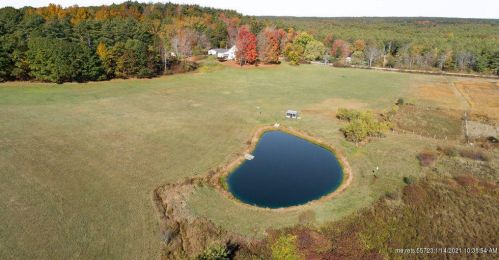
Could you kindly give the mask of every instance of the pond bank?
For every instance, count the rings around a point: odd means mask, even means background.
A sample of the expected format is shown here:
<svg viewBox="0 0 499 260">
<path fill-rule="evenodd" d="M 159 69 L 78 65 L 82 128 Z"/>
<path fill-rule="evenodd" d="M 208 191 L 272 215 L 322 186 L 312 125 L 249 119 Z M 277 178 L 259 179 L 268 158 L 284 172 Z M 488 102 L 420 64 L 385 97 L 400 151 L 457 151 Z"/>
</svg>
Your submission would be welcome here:
<svg viewBox="0 0 499 260">
<path fill-rule="evenodd" d="M 160 221 L 160 227 L 163 238 L 164 256 L 169 259 L 174 259 L 179 257 L 196 255 L 214 241 L 247 243 L 252 239 L 228 231 L 214 225 L 210 220 L 195 216 L 185 207 L 188 196 L 198 187 L 207 185 L 214 188 L 228 199 L 232 200 L 240 206 L 257 211 L 287 212 L 307 209 L 317 204 L 331 199 L 342 193 L 351 184 L 353 176 L 350 166 L 343 153 L 319 138 L 315 137 L 308 133 L 291 128 L 281 126 L 277 128 L 272 126 L 257 127 L 253 132 L 246 148 L 241 152 L 235 154 L 234 159 L 202 175 L 186 179 L 182 182 L 163 185 L 155 189 L 153 193 L 153 199 L 158 210 Z M 244 155 L 253 151 L 264 132 L 276 130 L 288 133 L 320 146 L 334 153 L 343 170 L 343 180 L 336 190 L 315 200 L 310 201 L 302 205 L 273 209 L 254 206 L 238 201 L 226 188 L 226 177 L 237 167 L 246 160 Z M 201 237 L 201 233 L 206 234 Z"/>
</svg>

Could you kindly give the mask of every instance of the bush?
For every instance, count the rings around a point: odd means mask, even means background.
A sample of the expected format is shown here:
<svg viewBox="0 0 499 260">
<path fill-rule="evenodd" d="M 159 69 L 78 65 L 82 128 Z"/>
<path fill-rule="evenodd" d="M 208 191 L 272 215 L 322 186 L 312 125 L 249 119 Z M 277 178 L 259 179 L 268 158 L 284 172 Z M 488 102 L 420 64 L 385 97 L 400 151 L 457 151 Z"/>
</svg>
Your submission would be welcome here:
<svg viewBox="0 0 499 260">
<path fill-rule="evenodd" d="M 404 184 L 405 182 L 408 185 L 412 184 L 417 180 L 412 176 L 407 176 L 403 177 Z"/>
<path fill-rule="evenodd" d="M 221 260 L 230 259 L 230 252 L 226 245 L 216 244 L 208 248 L 201 254 L 196 258 L 199 260 Z"/>
<path fill-rule="evenodd" d="M 399 109 L 399 107 L 395 105 L 388 110 L 384 111 L 381 115 L 384 121 L 386 121 L 391 122 L 397 113 Z"/>
<path fill-rule="evenodd" d="M 366 138 L 367 138 L 368 134 L 368 130 L 366 124 L 361 120 L 355 120 L 353 121 L 343 128 L 341 130 L 348 141 L 355 142 L 360 142 Z"/>
<path fill-rule="evenodd" d="M 297 247 L 296 245 L 297 237 L 293 235 L 283 235 L 278 238 L 277 241 L 275 241 L 271 247 L 272 255 L 272 259 L 279 260 L 283 259 L 290 260 L 296 260 L 301 258 L 298 253 Z"/>
<path fill-rule="evenodd" d="M 371 112 L 361 112 L 354 110 L 343 109 L 339 109 L 337 113 L 338 118 L 343 120 L 347 120 L 350 122 L 345 127 L 341 129 L 346 139 L 350 141 L 358 143 L 364 140 L 368 137 L 382 137 L 384 132 L 389 129 L 389 124 L 385 122 L 379 122 L 374 116 Z"/>
<path fill-rule="evenodd" d="M 361 112 L 355 110 L 351 110 L 343 108 L 339 108 L 336 116 L 338 119 L 343 120 L 351 121 L 351 120 L 359 118 L 361 116 Z"/>
<path fill-rule="evenodd" d="M 228 188 L 227 175 L 222 175 L 219 180 L 221 185 L 223 189 L 228 190 Z"/>
<path fill-rule="evenodd" d="M 420 165 L 423 166 L 429 166 L 437 159 L 437 155 L 434 152 L 430 151 L 423 151 L 425 152 L 421 152 L 417 157 L 420 162 Z"/>
<path fill-rule="evenodd" d="M 405 104 L 405 100 L 403 98 L 399 98 L 396 103 L 396 105 L 401 106 L 399 105 L 404 105 Z"/>
</svg>

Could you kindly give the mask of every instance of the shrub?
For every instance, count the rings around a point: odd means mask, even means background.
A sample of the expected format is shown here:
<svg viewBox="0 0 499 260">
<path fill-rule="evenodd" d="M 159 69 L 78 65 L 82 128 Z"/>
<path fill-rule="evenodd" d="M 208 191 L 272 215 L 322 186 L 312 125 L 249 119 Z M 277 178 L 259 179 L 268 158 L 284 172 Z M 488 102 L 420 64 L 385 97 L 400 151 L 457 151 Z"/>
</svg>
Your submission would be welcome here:
<svg viewBox="0 0 499 260">
<path fill-rule="evenodd" d="M 405 182 L 408 185 L 412 184 L 416 181 L 414 177 L 412 176 L 407 176 L 403 177 L 404 184 Z"/>
<path fill-rule="evenodd" d="M 366 124 L 361 120 L 354 120 L 343 128 L 341 130 L 348 141 L 355 142 L 359 142 L 367 138 L 368 134 L 368 130 Z"/>
<path fill-rule="evenodd" d="M 300 259 L 296 245 L 297 237 L 293 235 L 285 235 L 281 236 L 275 241 L 271 247 L 272 255 L 272 259 L 279 260 L 283 259 L 290 260 L 295 260 Z"/>
<path fill-rule="evenodd" d="M 221 260 L 230 259 L 230 253 L 227 247 L 227 246 L 219 244 L 215 244 L 208 248 L 201 254 L 196 258 L 199 260 Z"/>
<path fill-rule="evenodd" d="M 420 161 L 420 165 L 423 166 L 430 166 L 437 158 L 436 154 L 434 152 L 430 151 L 424 151 L 417 155 L 417 159 Z"/>
<path fill-rule="evenodd" d="M 403 98 L 399 98 L 396 103 L 396 105 L 400 105 L 398 106 L 403 105 L 405 104 L 405 100 Z"/>
<path fill-rule="evenodd" d="M 364 140 L 368 137 L 382 137 L 384 132 L 389 128 L 388 124 L 381 122 L 376 121 L 374 118 L 358 118 L 360 119 L 355 119 L 351 121 L 351 122 L 341 129 L 346 139 L 349 141 L 358 143 Z"/>
<path fill-rule="evenodd" d="M 355 110 L 351 110 L 343 108 L 339 108 L 337 112 L 337 113 L 336 117 L 341 120 L 346 120 L 351 121 L 351 120 L 359 118 L 361 114 L 361 112 Z"/>
<path fill-rule="evenodd" d="M 379 137 L 383 136 L 383 132 L 389 128 L 389 124 L 386 122 L 379 122 L 370 111 L 364 112 L 359 112 L 359 111 L 340 108 L 337 113 L 337 118 L 341 120 L 346 120 L 350 122 L 343 128 L 341 130 L 345 136 L 348 141 L 356 142 L 360 142 L 369 137 Z"/>
<path fill-rule="evenodd" d="M 459 152 L 460 156 L 474 160 L 484 161 L 488 161 L 489 160 L 488 156 L 481 151 L 477 150 L 469 149 L 464 149 Z"/>
<path fill-rule="evenodd" d="M 228 188 L 227 175 L 222 175 L 219 180 L 220 181 L 220 185 L 221 185 L 223 189 L 228 190 Z"/>
<path fill-rule="evenodd" d="M 399 107 L 395 105 L 388 110 L 384 111 L 381 115 L 383 119 L 384 120 L 390 122 L 391 122 L 397 113 L 399 109 Z"/>
</svg>

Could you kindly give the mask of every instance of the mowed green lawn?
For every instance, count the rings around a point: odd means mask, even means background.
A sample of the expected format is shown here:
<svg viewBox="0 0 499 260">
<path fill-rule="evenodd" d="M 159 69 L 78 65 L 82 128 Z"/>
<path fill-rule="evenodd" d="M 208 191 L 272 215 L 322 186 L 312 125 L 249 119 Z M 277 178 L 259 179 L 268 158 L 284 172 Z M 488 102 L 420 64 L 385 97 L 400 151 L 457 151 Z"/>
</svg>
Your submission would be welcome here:
<svg viewBox="0 0 499 260">
<path fill-rule="evenodd" d="M 333 200 L 313 208 L 318 222 L 336 219 L 367 205 L 386 190 L 397 188 L 402 183 L 401 176 L 420 173 L 414 156 L 425 142 L 409 136 L 392 135 L 359 148 L 343 140 L 338 130 L 340 123 L 327 113 L 336 110 L 333 102 L 363 104 L 365 108 L 380 109 L 390 106 L 398 97 L 406 95 L 415 79 L 427 76 L 305 65 L 294 67 L 284 64 L 276 67 L 244 69 L 215 67 L 201 72 L 140 80 L 122 80 L 81 84 L 67 84 L 7 83 L 0 86 L 0 258 L 45 259 L 85 258 L 122 259 L 150 259 L 159 257 L 161 240 L 156 210 L 152 198 L 152 191 L 160 185 L 204 173 L 228 160 L 243 149 L 252 132 L 256 127 L 276 121 L 314 134 L 335 145 L 346 153 L 354 171 L 354 182 L 347 192 Z M 276 227 L 297 223 L 299 212 L 280 214 L 242 209 L 210 188 L 200 188 L 188 199 L 188 208 L 195 214 L 208 217 L 218 224 L 244 234 L 257 235 L 270 226 Z M 307 110 L 318 105 L 324 111 L 317 113 L 303 113 L 301 121 L 284 121 L 284 111 L 288 109 Z M 375 165 L 380 165 L 380 177 L 374 180 L 370 174 Z"/>
</svg>

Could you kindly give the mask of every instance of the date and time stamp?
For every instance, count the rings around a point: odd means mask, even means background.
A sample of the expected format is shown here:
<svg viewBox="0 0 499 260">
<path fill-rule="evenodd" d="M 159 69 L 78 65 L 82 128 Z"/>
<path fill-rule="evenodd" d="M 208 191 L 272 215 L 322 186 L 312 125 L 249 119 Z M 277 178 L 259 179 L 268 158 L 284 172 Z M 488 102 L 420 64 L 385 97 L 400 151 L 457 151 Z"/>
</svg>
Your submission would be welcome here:
<svg viewBox="0 0 499 260">
<path fill-rule="evenodd" d="M 497 255 L 497 247 L 468 247 L 464 248 L 460 247 L 441 247 L 443 248 L 435 247 L 437 248 L 431 247 L 420 247 L 416 248 L 400 248 L 394 249 L 395 253 L 402 254 L 457 254 L 455 255 L 463 254 L 472 255 L 477 254 L 483 255 L 481 254 Z"/>
</svg>

